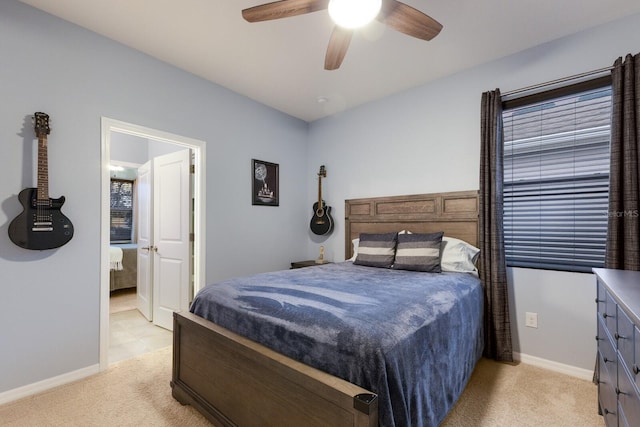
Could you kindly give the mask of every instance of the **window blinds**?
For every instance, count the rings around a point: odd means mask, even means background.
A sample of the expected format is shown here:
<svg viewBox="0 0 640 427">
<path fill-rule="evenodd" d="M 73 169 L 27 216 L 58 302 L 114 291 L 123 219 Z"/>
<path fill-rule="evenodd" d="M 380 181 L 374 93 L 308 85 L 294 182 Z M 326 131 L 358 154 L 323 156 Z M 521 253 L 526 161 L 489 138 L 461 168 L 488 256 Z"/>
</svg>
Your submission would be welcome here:
<svg viewBox="0 0 640 427">
<path fill-rule="evenodd" d="M 507 265 L 512 266 L 574 271 L 591 271 L 591 267 L 603 267 L 608 215 L 609 149 L 610 141 L 611 87 L 607 86 L 522 105 L 517 108 L 505 109 L 503 113 L 504 145 L 504 218 L 505 244 Z"/>
</svg>

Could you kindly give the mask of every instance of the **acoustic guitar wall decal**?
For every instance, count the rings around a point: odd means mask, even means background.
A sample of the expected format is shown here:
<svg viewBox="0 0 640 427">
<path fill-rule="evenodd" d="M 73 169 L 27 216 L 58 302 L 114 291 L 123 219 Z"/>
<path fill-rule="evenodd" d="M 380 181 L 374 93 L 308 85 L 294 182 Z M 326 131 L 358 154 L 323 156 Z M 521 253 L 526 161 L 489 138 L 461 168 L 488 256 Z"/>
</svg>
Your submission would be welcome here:
<svg viewBox="0 0 640 427">
<path fill-rule="evenodd" d="M 34 127 L 38 140 L 37 188 L 26 188 L 19 193 L 18 198 L 23 207 L 23 212 L 10 223 L 8 231 L 11 241 L 23 248 L 33 250 L 41 250 L 52 249 L 62 246 L 70 241 L 73 236 L 74 230 L 73 226 L 69 219 L 60 211 L 65 201 L 65 196 L 55 199 L 49 198 L 48 181 L 48 167 L 47 136 L 50 132 L 48 115 L 41 112 L 36 112 L 34 118 Z"/>
<path fill-rule="evenodd" d="M 326 176 L 326 170 L 324 165 L 322 165 L 318 174 L 318 201 L 313 206 L 314 214 L 311 220 L 310 227 L 312 232 L 317 235 L 328 235 L 333 229 L 333 221 L 331 215 L 330 216 L 331 207 L 327 206 L 322 197 L 322 178 Z"/>
</svg>

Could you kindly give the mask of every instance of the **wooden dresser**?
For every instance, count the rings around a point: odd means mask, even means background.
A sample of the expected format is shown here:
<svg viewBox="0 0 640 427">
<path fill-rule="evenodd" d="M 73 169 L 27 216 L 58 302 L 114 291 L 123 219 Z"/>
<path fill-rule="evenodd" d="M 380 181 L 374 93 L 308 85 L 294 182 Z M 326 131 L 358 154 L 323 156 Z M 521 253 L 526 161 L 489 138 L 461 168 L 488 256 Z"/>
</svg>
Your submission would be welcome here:
<svg viewBox="0 0 640 427">
<path fill-rule="evenodd" d="M 598 372 L 599 376 L 598 391 L 599 408 L 607 426 L 640 426 L 640 272 L 604 269 L 594 269 L 597 279 L 597 312 Z"/>
</svg>

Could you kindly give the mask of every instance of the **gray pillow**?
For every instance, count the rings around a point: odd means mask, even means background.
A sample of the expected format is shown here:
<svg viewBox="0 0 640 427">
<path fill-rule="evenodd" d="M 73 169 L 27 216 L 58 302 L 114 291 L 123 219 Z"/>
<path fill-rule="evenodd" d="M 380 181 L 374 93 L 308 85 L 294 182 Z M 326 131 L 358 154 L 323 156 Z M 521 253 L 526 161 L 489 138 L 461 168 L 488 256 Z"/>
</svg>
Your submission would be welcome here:
<svg viewBox="0 0 640 427">
<path fill-rule="evenodd" d="M 398 234 L 394 233 L 375 234 L 361 233 L 360 238 L 357 256 L 354 263 L 359 265 L 386 268 L 390 268 L 393 265 L 396 246 L 396 242 Z"/>
<path fill-rule="evenodd" d="M 399 234 L 396 252 L 395 261 L 393 265 L 394 269 L 441 273 L 440 256 L 440 251 L 443 234 L 443 232 L 436 233 L 422 234 Z"/>
</svg>

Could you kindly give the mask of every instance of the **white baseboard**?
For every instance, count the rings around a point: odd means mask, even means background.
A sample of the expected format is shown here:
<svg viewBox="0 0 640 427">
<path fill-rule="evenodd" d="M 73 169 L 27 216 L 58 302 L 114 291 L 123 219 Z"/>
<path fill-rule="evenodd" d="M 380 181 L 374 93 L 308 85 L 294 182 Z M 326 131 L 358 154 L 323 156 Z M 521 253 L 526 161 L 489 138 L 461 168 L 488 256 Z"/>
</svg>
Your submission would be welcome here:
<svg viewBox="0 0 640 427">
<path fill-rule="evenodd" d="M 592 380 L 594 371 L 565 364 L 525 354 L 514 352 L 513 355 L 515 361 L 519 361 L 523 363 L 535 366 L 556 372 L 591 381 Z M 594 359 L 594 368 L 595 366 L 595 357 Z"/>
<path fill-rule="evenodd" d="M 99 364 L 91 366 L 41 381 L 11 390 L 0 393 L 0 404 L 11 402 L 32 395 L 96 374 L 100 371 Z M 593 370 L 589 370 L 525 354 L 514 352 L 513 355 L 515 361 L 535 366 L 590 381 L 593 376 Z"/>
<path fill-rule="evenodd" d="M 1 393 L 0 394 L 0 404 L 7 403 L 48 390 L 52 388 L 85 378 L 99 372 L 99 364 L 91 366 L 74 371 L 54 377 L 34 383 L 14 389 Z"/>
</svg>

